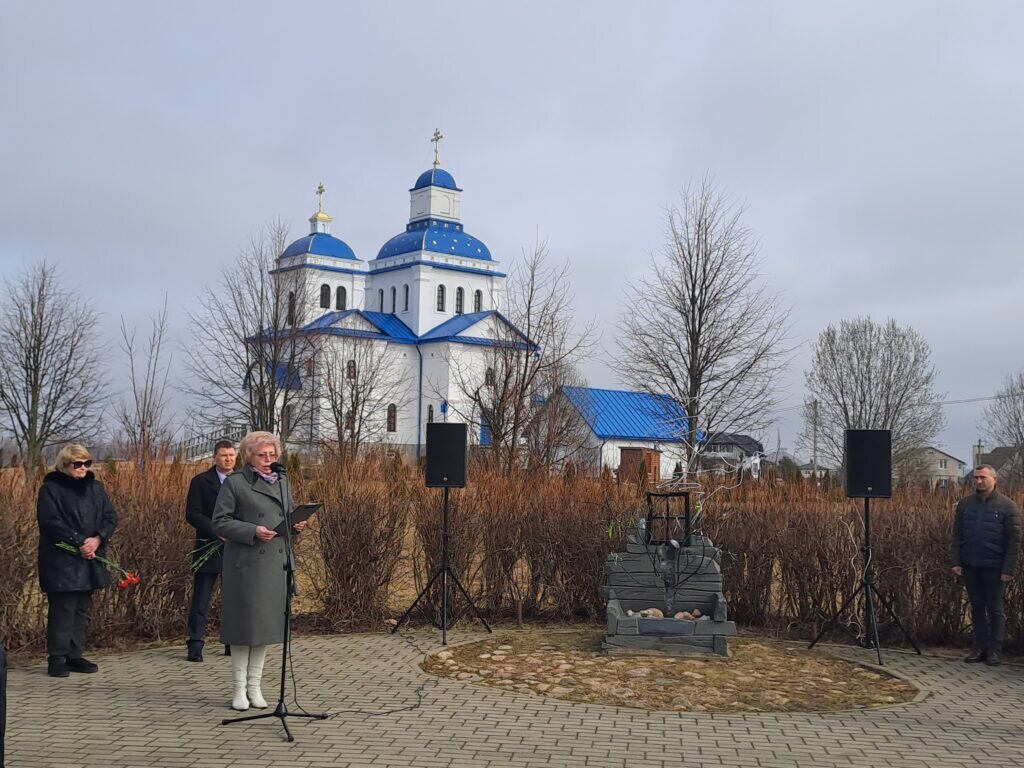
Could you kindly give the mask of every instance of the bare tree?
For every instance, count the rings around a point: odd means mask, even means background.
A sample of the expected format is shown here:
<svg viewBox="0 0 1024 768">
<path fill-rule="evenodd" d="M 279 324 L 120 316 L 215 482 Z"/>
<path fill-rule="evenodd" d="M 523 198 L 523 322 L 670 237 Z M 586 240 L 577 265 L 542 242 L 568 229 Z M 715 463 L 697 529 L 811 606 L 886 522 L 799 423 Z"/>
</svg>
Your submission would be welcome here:
<svg viewBox="0 0 1024 768">
<path fill-rule="evenodd" d="M 817 434 L 822 453 L 837 464 L 842 460 L 845 429 L 891 429 L 895 475 L 908 481 L 917 471 L 918 450 L 932 443 L 945 423 L 943 410 L 935 391 L 936 369 L 931 361 L 931 350 L 924 338 L 912 328 L 899 326 L 892 318 L 882 325 L 867 318 L 858 318 L 828 327 L 820 333 L 814 345 L 811 367 L 805 373 L 807 391 L 803 408 L 805 427 L 801 438 L 805 443 L 811 441 L 817 400 Z"/>
<path fill-rule="evenodd" d="M 301 270 L 277 271 L 277 259 L 289 241 L 286 227 L 278 221 L 253 237 L 231 267 L 223 271 L 220 284 L 203 289 L 199 311 L 190 315 L 194 330 L 184 349 L 192 377 L 184 390 L 194 398 L 195 420 L 211 429 L 237 426 L 280 433 L 286 442 L 288 427 L 307 418 L 314 399 L 300 384 L 303 371 L 316 354 L 315 337 L 302 331 L 309 292 Z"/>
<path fill-rule="evenodd" d="M 141 349 L 136 340 L 136 329 L 129 329 L 122 315 L 120 347 L 128 360 L 129 390 L 114 406 L 114 417 L 124 437 L 128 454 L 143 472 L 161 449 L 168 445 L 173 435 L 168 408 L 168 391 L 171 359 L 166 349 L 168 330 L 167 300 L 166 296 L 159 312 L 152 318 L 150 332 Z"/>
<path fill-rule="evenodd" d="M 1007 481 L 1018 483 L 1024 482 L 1024 370 L 1007 376 L 995 399 L 986 405 L 979 425 L 995 446 L 1004 446 L 1012 448 L 1015 454 L 1009 466 L 1003 470 L 1003 474 L 1008 474 Z"/>
<path fill-rule="evenodd" d="M 395 348 L 378 340 L 345 336 L 328 336 L 320 339 L 320 349 L 317 359 L 317 394 L 330 418 L 329 432 L 320 439 L 330 448 L 337 447 L 343 455 L 355 457 L 365 442 L 384 442 L 390 432 L 397 431 L 399 414 L 406 410 L 411 400 L 410 383 L 404 375 Z"/>
<path fill-rule="evenodd" d="M 635 389 L 653 394 L 667 394 L 685 407 L 688 419 L 677 427 L 691 470 L 700 448 L 699 432 L 759 432 L 771 424 L 778 377 L 788 361 L 789 311 L 761 285 L 759 250 L 753 233 L 742 221 L 742 211 L 706 177 L 697 188 L 685 189 L 680 206 L 668 209 L 666 239 L 660 255 L 652 264 L 653 278 L 627 286 L 620 342 L 621 352 L 616 366 L 623 382 Z"/>
<path fill-rule="evenodd" d="M 101 359 L 102 347 L 96 343 L 97 314 L 90 303 L 62 286 L 55 268 L 44 262 L 31 268 L 13 282 L 5 282 L 6 294 L 0 314 L 0 411 L 19 451 L 26 476 L 30 476 L 42 463 L 44 448 L 62 441 L 87 441 L 97 435 L 106 398 L 105 368 Z"/>
<path fill-rule="evenodd" d="M 559 386 L 580 382 L 576 365 L 593 347 L 593 323 L 578 330 L 574 327 L 568 263 L 552 264 L 545 241 L 538 241 L 532 251 L 513 267 L 506 284 L 506 323 L 498 320 L 491 323 L 493 338 L 481 362 L 478 356 L 449 351 L 451 381 L 464 403 L 452 402 L 453 408 L 465 420 L 489 430 L 493 455 L 498 465 L 509 471 L 521 464 L 523 444 L 533 426 L 534 447 L 541 448 L 548 459 L 558 455 L 557 441 L 568 433 L 563 429 L 541 432 L 539 420 Z"/>
</svg>

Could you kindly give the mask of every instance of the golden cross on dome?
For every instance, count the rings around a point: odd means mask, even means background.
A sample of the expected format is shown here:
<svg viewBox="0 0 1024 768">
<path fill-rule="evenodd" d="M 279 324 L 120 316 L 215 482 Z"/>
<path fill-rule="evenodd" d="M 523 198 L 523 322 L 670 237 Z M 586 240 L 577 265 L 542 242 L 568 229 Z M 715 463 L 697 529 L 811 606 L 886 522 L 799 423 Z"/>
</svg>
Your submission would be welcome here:
<svg viewBox="0 0 1024 768">
<path fill-rule="evenodd" d="M 431 141 L 434 145 L 434 151 L 435 155 L 433 164 L 434 168 L 439 168 L 439 146 L 440 142 L 444 137 L 438 128 L 436 128 Z"/>
<path fill-rule="evenodd" d="M 318 198 L 318 212 L 322 212 L 323 209 L 322 206 L 323 195 L 326 190 L 324 185 L 321 181 L 316 191 Z"/>
</svg>

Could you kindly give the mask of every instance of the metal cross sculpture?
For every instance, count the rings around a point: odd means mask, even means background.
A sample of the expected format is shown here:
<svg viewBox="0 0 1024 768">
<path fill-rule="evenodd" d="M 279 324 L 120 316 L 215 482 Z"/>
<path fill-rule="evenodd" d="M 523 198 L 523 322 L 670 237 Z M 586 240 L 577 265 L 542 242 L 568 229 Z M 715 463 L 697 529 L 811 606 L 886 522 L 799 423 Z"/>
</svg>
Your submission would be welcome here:
<svg viewBox="0 0 1024 768">
<path fill-rule="evenodd" d="M 439 168 L 439 147 L 440 141 L 444 138 L 440 130 L 436 128 L 431 141 L 434 145 L 434 151 L 435 155 L 433 164 L 434 168 Z"/>
</svg>

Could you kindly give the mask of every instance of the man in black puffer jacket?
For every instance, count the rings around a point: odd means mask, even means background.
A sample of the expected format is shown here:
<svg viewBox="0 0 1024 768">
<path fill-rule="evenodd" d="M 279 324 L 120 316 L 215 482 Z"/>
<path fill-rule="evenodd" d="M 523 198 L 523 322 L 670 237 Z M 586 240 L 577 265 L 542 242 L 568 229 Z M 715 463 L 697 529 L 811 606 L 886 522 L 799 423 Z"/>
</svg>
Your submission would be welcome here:
<svg viewBox="0 0 1024 768">
<path fill-rule="evenodd" d="M 974 470 L 975 493 L 961 500 L 956 507 L 952 548 L 953 573 L 963 578 L 971 604 L 974 639 L 974 651 L 964 660 L 970 663 L 985 662 L 992 667 L 1000 664 L 1002 644 L 1005 636 L 1005 616 L 1003 597 L 1007 583 L 1011 580 L 1017 568 L 1022 532 L 1020 511 L 1013 501 L 995 490 L 998 475 L 991 465 L 981 465 Z"/>
</svg>

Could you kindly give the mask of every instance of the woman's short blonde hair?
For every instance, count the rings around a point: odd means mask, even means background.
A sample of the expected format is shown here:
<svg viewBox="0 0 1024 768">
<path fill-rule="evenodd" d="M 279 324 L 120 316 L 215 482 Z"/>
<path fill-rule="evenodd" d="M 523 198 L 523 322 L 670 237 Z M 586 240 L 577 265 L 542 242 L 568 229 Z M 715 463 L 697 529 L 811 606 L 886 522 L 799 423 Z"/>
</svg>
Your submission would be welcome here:
<svg viewBox="0 0 1024 768">
<path fill-rule="evenodd" d="M 261 448 L 266 445 L 272 445 L 276 449 L 279 456 L 282 450 L 280 441 L 278 437 L 272 433 L 264 431 L 254 431 L 246 434 L 240 442 L 239 449 L 243 462 L 248 463 L 251 457 Z"/>
<path fill-rule="evenodd" d="M 91 460 L 92 456 L 86 448 L 79 444 L 69 444 L 62 449 L 57 456 L 55 464 L 55 469 L 68 475 L 73 461 L 78 461 Z"/>
</svg>

